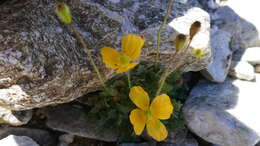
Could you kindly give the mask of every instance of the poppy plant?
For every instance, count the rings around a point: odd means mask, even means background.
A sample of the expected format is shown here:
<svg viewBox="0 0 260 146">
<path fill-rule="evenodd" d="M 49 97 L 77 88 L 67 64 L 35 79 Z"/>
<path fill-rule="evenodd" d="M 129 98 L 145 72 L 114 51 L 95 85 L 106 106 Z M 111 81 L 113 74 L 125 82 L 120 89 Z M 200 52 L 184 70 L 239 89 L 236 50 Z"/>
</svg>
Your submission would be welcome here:
<svg viewBox="0 0 260 146">
<path fill-rule="evenodd" d="M 121 44 L 121 51 L 118 51 L 113 48 L 109 47 L 105 47 L 101 48 L 101 55 L 104 63 L 109 67 L 116 70 L 117 73 L 122 73 L 127 71 L 135 67 L 135 66 L 139 64 L 136 62 L 131 62 L 133 61 L 140 57 L 141 53 L 141 48 L 143 47 L 144 41 L 140 36 L 133 34 L 128 34 L 123 36 Z"/>
<path fill-rule="evenodd" d="M 129 96 L 132 101 L 138 108 L 135 109 L 131 111 L 130 116 L 129 116 L 131 124 L 133 125 L 134 129 L 136 135 L 140 135 L 146 126 L 146 129 L 149 136 L 158 141 L 161 141 L 167 138 L 168 134 L 168 132 L 165 126 L 160 120 L 164 120 L 169 119 L 173 111 L 173 106 L 170 99 L 168 95 L 164 94 L 162 94 L 154 98 L 150 105 L 150 100 L 148 95 L 146 91 L 140 86 L 133 86 L 130 91 Z"/>
</svg>

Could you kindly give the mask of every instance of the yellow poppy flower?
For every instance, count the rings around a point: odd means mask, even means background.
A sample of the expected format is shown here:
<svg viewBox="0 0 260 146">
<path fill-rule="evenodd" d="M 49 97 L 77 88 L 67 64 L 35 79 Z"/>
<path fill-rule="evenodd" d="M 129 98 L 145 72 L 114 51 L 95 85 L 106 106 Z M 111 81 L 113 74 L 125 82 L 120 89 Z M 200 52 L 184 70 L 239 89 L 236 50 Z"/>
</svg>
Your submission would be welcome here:
<svg viewBox="0 0 260 146">
<path fill-rule="evenodd" d="M 173 106 L 170 99 L 168 95 L 164 94 L 155 97 L 151 103 L 148 95 L 147 93 L 142 87 L 138 86 L 133 86 L 130 91 L 129 96 L 132 101 L 138 108 L 132 110 L 129 117 L 130 121 L 134 128 L 136 135 L 140 135 L 146 126 L 147 132 L 149 136 L 158 141 L 160 141 L 164 140 L 168 136 L 168 132 L 166 128 L 162 122 L 159 120 L 164 120 L 169 119 L 173 111 Z"/>
<path fill-rule="evenodd" d="M 101 48 L 101 53 L 102 59 L 105 64 L 111 68 L 116 70 L 117 73 L 122 73 L 127 71 L 135 67 L 138 63 L 136 62 L 131 62 L 141 56 L 141 49 L 144 43 L 144 41 L 140 36 L 132 34 L 128 34 L 123 36 L 121 44 L 121 51 L 118 51 L 113 48 L 109 47 L 105 47 Z"/>
</svg>

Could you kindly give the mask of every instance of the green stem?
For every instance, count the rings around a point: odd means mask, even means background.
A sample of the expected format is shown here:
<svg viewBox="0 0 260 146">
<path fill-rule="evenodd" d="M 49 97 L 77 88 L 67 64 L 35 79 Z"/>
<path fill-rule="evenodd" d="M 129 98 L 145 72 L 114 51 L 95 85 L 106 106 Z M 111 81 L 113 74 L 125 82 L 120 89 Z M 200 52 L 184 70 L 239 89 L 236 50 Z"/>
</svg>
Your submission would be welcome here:
<svg viewBox="0 0 260 146">
<path fill-rule="evenodd" d="M 88 49 L 86 44 L 83 38 L 79 32 L 77 31 L 73 25 L 68 25 L 72 30 L 75 33 L 76 37 L 79 41 L 82 46 L 83 46 L 84 50 L 84 51 L 87 55 L 90 61 L 90 62 L 94 69 L 97 74 L 98 77 L 102 85 L 106 91 L 108 91 L 107 86 L 106 86 L 104 81 L 98 68 L 95 63 L 93 58 L 89 50 Z"/>
<path fill-rule="evenodd" d="M 169 0 L 168 5 L 166 12 L 166 14 L 164 18 L 163 22 L 160 26 L 160 27 L 157 32 L 157 40 L 156 55 L 156 61 L 155 59 L 156 66 L 158 65 L 160 56 L 160 51 L 161 35 L 161 31 L 162 31 L 164 27 L 167 22 L 168 18 L 170 14 L 173 2 L 173 0 Z"/>
<path fill-rule="evenodd" d="M 159 82 L 159 86 L 157 92 L 156 91 L 156 95 L 157 97 L 160 93 L 164 85 L 167 78 L 171 73 L 175 71 L 181 66 L 182 66 L 181 61 L 178 61 L 176 65 L 173 69 L 170 67 L 172 66 L 167 67 L 161 77 Z M 191 41 L 192 43 L 192 37 L 189 41 L 188 45 L 187 46 L 184 51 L 183 58 L 185 59 L 187 57 L 188 51 L 190 47 Z M 173 57 L 174 59 L 177 54 L 177 52 L 174 53 L 176 54 L 172 55 L 175 57 Z M 171 68 L 172 70 L 171 72 Z"/>
<path fill-rule="evenodd" d="M 159 86 L 157 92 L 156 91 L 156 95 L 157 97 L 160 93 L 163 87 L 168 76 L 168 71 L 169 73 L 168 69 L 168 67 L 164 73 L 163 73 L 159 82 Z"/>
<path fill-rule="evenodd" d="M 132 84 L 131 86 L 131 80 L 130 71 L 127 72 L 128 84 L 130 90 L 131 88 Z"/>
</svg>

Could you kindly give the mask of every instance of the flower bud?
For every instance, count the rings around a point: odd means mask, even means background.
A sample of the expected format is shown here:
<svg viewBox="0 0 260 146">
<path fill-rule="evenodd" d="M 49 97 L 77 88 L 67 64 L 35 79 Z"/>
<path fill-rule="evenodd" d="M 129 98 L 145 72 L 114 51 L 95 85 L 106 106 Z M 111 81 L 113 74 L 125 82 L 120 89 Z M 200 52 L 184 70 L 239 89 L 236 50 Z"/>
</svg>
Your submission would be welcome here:
<svg viewBox="0 0 260 146">
<path fill-rule="evenodd" d="M 190 30 L 190 37 L 191 39 L 199 32 L 201 27 L 201 23 L 198 21 L 196 21 L 191 25 Z"/>
<path fill-rule="evenodd" d="M 65 23 L 68 24 L 72 23 L 72 18 L 71 14 L 70 9 L 65 3 L 61 2 L 57 2 L 56 5 L 56 9 L 55 11 L 60 20 Z"/>
<path fill-rule="evenodd" d="M 176 52 L 177 51 L 178 51 L 184 48 L 186 43 L 186 39 L 187 39 L 186 35 L 182 34 L 178 34 L 175 39 L 174 41 L 175 45 Z"/>
</svg>

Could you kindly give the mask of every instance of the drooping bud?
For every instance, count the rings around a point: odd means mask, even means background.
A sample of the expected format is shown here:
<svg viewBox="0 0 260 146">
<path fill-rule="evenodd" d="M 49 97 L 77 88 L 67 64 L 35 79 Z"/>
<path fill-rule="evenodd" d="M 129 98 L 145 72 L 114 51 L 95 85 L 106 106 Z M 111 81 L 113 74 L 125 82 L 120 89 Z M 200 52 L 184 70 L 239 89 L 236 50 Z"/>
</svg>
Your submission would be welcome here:
<svg viewBox="0 0 260 146">
<path fill-rule="evenodd" d="M 57 2 L 56 5 L 56 9 L 55 11 L 60 20 L 65 23 L 68 24 L 72 23 L 72 16 L 70 10 L 70 9 L 65 3 L 61 2 Z"/>
<path fill-rule="evenodd" d="M 199 32 L 201 27 L 201 23 L 198 21 L 196 21 L 191 25 L 190 30 L 190 37 L 191 39 Z"/>
<path fill-rule="evenodd" d="M 174 41 L 175 45 L 176 52 L 177 51 L 178 51 L 184 48 L 186 43 L 187 38 L 186 35 L 182 34 L 178 34 L 175 39 Z"/>
</svg>

